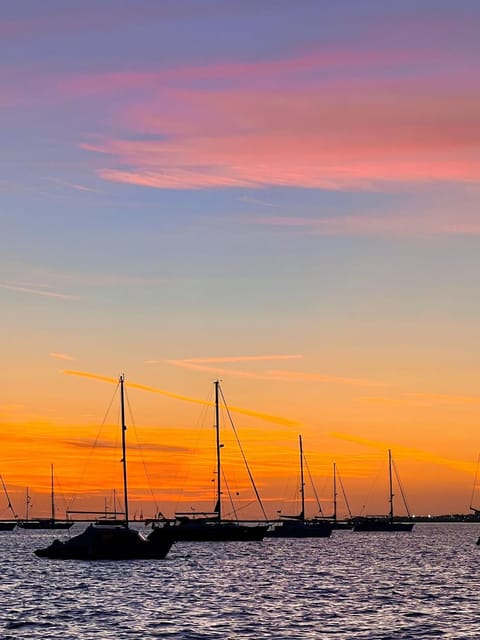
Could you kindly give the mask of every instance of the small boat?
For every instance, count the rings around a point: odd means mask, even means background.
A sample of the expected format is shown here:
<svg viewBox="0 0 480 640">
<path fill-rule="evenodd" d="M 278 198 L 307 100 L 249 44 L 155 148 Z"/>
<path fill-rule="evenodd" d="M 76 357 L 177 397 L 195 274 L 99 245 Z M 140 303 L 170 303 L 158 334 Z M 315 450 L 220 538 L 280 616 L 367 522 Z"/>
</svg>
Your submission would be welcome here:
<svg viewBox="0 0 480 640">
<path fill-rule="evenodd" d="M 267 537 L 278 538 L 300 538 L 313 537 L 317 538 L 330 537 L 332 530 L 332 524 L 327 520 L 320 517 L 309 519 L 305 518 L 305 493 L 304 470 L 304 459 L 303 450 L 302 437 L 300 434 L 299 439 L 300 461 L 300 485 L 301 507 L 300 515 L 292 516 L 285 515 L 281 517 L 281 521 L 273 525 L 267 532 Z"/>
<path fill-rule="evenodd" d="M 392 470 L 392 459 L 391 450 L 388 450 L 389 474 L 389 496 L 390 510 L 388 515 L 384 516 L 357 516 L 352 518 L 353 530 L 359 532 L 371 532 L 375 531 L 386 532 L 408 532 L 412 531 L 414 525 L 402 489 L 401 491 L 407 513 L 411 521 L 403 521 L 394 517 L 394 500 Z"/>
<path fill-rule="evenodd" d="M 39 557 L 53 559 L 74 559 L 91 561 L 100 560 L 160 559 L 165 558 L 174 542 L 168 525 L 163 527 L 155 526 L 147 537 L 129 526 L 127 475 L 126 440 L 126 433 L 124 391 L 124 378 L 123 373 L 119 379 L 121 415 L 123 480 L 125 517 L 123 524 L 119 526 L 91 524 L 80 534 L 64 540 L 54 540 L 52 544 L 46 548 L 36 550 L 35 554 Z"/>
<path fill-rule="evenodd" d="M 48 530 L 65 530 L 71 528 L 74 523 L 70 520 L 58 520 L 55 516 L 55 505 L 54 482 L 54 466 L 52 463 L 51 468 L 51 518 L 45 518 L 29 519 L 30 496 L 27 486 L 26 495 L 26 518 L 22 521 L 18 521 L 18 526 L 23 529 Z"/>
<path fill-rule="evenodd" d="M 263 539 L 269 525 L 255 523 L 247 524 L 232 520 L 223 520 L 222 515 L 221 453 L 220 432 L 219 397 L 221 392 L 219 380 L 214 382 L 215 388 L 215 420 L 216 442 L 216 502 L 213 512 L 192 515 L 191 513 L 177 513 L 175 525 L 172 530 L 176 540 L 181 541 L 259 541 Z"/>
</svg>

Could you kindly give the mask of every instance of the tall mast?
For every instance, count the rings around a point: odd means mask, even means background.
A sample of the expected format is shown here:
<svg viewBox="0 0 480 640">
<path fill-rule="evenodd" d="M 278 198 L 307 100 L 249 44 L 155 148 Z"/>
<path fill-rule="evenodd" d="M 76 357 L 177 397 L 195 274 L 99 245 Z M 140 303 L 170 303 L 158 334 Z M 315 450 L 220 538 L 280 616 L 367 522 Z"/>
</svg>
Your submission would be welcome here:
<svg viewBox="0 0 480 640">
<path fill-rule="evenodd" d="M 30 488 L 26 487 L 26 521 L 28 521 L 29 517 L 29 510 L 30 500 L 29 489 Z"/>
<path fill-rule="evenodd" d="M 55 519 L 55 512 L 54 493 L 54 466 L 55 465 L 51 464 L 51 517 L 52 523 Z"/>
<path fill-rule="evenodd" d="M 124 374 L 121 374 L 119 380 L 120 385 L 121 409 L 122 438 L 122 453 L 123 475 L 124 494 L 125 514 L 125 527 L 128 527 L 129 520 L 128 505 L 127 475 L 126 446 L 126 431 L 127 429 L 125 421 L 124 385 Z"/>
<path fill-rule="evenodd" d="M 301 504 L 301 508 L 300 519 L 303 520 L 305 519 L 305 506 L 304 485 L 305 487 L 304 479 L 303 458 L 303 454 L 302 437 L 300 434 L 299 437 L 300 463 L 300 484 Z"/>
<path fill-rule="evenodd" d="M 214 383 L 215 387 L 215 418 L 216 440 L 217 473 L 217 501 L 215 509 L 216 509 L 218 523 L 221 523 L 221 458 L 220 449 L 221 451 L 220 436 L 219 411 L 219 382 L 217 379 Z"/>
<path fill-rule="evenodd" d="M 333 519 L 335 523 L 337 520 L 337 498 L 336 477 L 336 464 L 334 461 L 333 466 Z"/>
<path fill-rule="evenodd" d="M 389 500 L 390 504 L 390 508 L 389 517 L 391 522 L 393 522 L 394 515 L 393 514 L 393 500 L 394 496 L 393 492 L 392 471 L 392 460 L 391 451 L 389 448 L 388 452 L 389 466 L 389 482 L 390 498 Z"/>
</svg>

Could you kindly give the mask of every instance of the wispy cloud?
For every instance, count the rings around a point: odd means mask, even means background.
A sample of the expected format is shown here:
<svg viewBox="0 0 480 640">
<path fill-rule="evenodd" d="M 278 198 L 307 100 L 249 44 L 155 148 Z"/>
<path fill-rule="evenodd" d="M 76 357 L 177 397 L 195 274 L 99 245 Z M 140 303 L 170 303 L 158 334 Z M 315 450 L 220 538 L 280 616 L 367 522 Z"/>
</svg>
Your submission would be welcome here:
<svg viewBox="0 0 480 640">
<path fill-rule="evenodd" d="M 264 216 L 252 217 L 243 217 L 241 223 L 246 224 L 282 228 L 308 232 L 314 234 L 340 236 L 348 235 L 365 236 L 379 235 L 390 236 L 405 236 L 413 234 L 442 235 L 480 235 L 480 222 L 476 213 L 471 215 L 468 211 L 462 211 L 459 215 L 455 210 L 454 215 L 436 210 L 434 214 L 421 212 L 394 212 L 382 214 L 334 215 L 325 215 L 317 217 Z"/>
<path fill-rule="evenodd" d="M 96 271 L 80 272 L 54 269 L 43 266 L 21 265 L 16 268 L 15 273 L 10 274 L 10 278 L 15 280 L 15 286 L 24 289 L 32 289 L 40 291 L 50 291 L 58 287 L 87 287 L 91 288 L 125 286 L 154 286 L 166 282 L 168 277 L 138 274 L 113 272 L 100 272 Z M 39 284 L 40 280 L 50 284 Z"/>
<path fill-rule="evenodd" d="M 45 179 L 53 183 L 66 188 L 71 189 L 78 191 L 88 192 L 95 193 L 102 193 L 99 189 L 76 183 L 74 183 L 56 178 L 52 177 L 49 177 Z"/>
<path fill-rule="evenodd" d="M 227 357 L 205 358 L 193 358 L 165 361 L 169 364 L 189 369 L 207 372 L 217 375 L 227 375 L 237 377 L 275 381 L 308 381 L 359 386 L 372 386 L 387 387 L 392 385 L 385 383 L 368 379 L 337 376 L 297 371 L 285 370 L 248 371 L 231 368 L 220 368 L 209 365 L 219 363 L 224 364 L 228 363 L 259 362 L 278 360 L 296 360 L 304 357 L 301 355 L 263 355 L 259 356 Z M 151 364 L 158 363 L 162 361 L 145 361 Z"/>
<path fill-rule="evenodd" d="M 132 382 L 125 382 L 126 386 L 128 387 L 162 395 L 170 398 L 187 402 L 214 407 L 214 403 L 201 399 L 194 398 L 149 386 Z M 282 425 L 297 426 L 299 423 L 290 419 L 247 409 L 230 406 L 228 406 L 229 411 L 261 419 L 273 423 Z M 114 384 L 119 384 L 117 379 L 92 373 L 72 370 L 64 370 L 63 373 L 67 375 L 77 376 L 109 383 Z"/>
<path fill-rule="evenodd" d="M 472 475 L 475 471 L 475 464 L 461 460 L 455 460 L 440 456 L 430 452 L 410 447 L 406 447 L 380 441 L 376 441 L 341 432 L 332 432 L 328 435 L 337 439 L 354 443 L 385 452 L 389 449 L 393 449 L 393 454 L 403 457 L 424 462 L 432 463 L 451 468 L 456 471 L 461 471 Z"/>
<path fill-rule="evenodd" d="M 74 357 L 70 355 L 62 353 L 54 352 L 52 352 L 48 354 L 51 357 L 58 360 L 69 361 L 73 361 Z"/>
<path fill-rule="evenodd" d="M 274 204 L 258 198 L 254 198 L 250 196 L 242 196 L 241 198 L 240 196 L 240 201 L 250 204 L 258 205 L 262 207 L 273 208 L 278 206 Z"/>
<path fill-rule="evenodd" d="M 444 405 L 464 406 L 473 405 L 480 405 L 480 396 L 469 396 L 450 394 L 430 393 L 408 392 L 392 396 L 364 396 L 356 398 L 357 401 L 366 404 L 384 406 L 407 406 L 426 407 Z"/>
<path fill-rule="evenodd" d="M 0 288 L 8 290 L 15 291 L 23 293 L 33 294 L 39 296 L 52 298 L 64 300 L 72 300 L 77 299 L 77 296 L 56 292 L 39 288 L 26 287 L 17 285 L 4 283 L 0 283 Z"/>
<path fill-rule="evenodd" d="M 289 355 L 291 354 L 283 355 L 285 354 L 275 355 L 271 354 L 271 355 L 236 356 L 197 358 L 190 358 L 179 360 L 173 360 L 168 362 L 175 364 L 186 363 L 198 364 L 211 363 L 228 363 L 251 362 L 256 362 L 280 360 L 293 360 L 302 359 L 304 355 L 297 354 Z M 157 363 L 162 361 L 146 361 L 146 363 Z"/>
<path fill-rule="evenodd" d="M 474 184 L 480 180 L 480 170 L 475 160 L 478 143 L 479 118 L 477 104 L 472 100 L 468 81 L 451 77 L 448 83 L 452 90 L 445 92 L 444 78 L 418 78 L 413 74 L 400 80 L 380 79 L 374 75 L 361 81 L 347 77 L 337 82 L 296 85 L 294 80 L 286 80 L 278 87 L 229 86 L 215 89 L 165 89 L 147 102 L 128 107 L 122 115 L 124 128 L 133 133 L 130 137 L 101 139 L 97 142 L 85 142 L 82 148 L 103 155 L 104 166 L 97 171 L 104 180 L 162 189 L 195 189 L 219 187 L 235 187 L 290 186 L 308 188 L 346 189 L 388 188 L 390 184 L 449 181 Z M 294 79 L 296 66 L 292 62 L 291 71 Z"/>
</svg>

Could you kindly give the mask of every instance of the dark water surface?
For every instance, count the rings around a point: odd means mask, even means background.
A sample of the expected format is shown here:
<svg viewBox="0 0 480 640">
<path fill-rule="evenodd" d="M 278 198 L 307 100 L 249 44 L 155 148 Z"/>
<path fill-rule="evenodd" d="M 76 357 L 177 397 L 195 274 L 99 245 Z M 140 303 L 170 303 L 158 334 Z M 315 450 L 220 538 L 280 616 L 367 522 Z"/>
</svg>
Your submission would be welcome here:
<svg viewBox="0 0 480 640">
<path fill-rule="evenodd" d="M 194 640 L 209 639 L 370 639 L 419 639 L 432 638 L 480 639 L 480 548 L 475 545 L 480 527 L 472 524 L 417 524 L 412 533 L 354 533 L 350 531 L 334 531 L 330 539 L 306 540 L 267 539 L 258 543 L 177 543 L 164 561 L 85 562 L 38 559 L 32 551 L 51 542 L 56 532 L 19 531 L 0 533 L 0 638 L 99 639 L 157 638 Z M 72 534 L 81 530 L 84 525 L 75 525 Z"/>
</svg>

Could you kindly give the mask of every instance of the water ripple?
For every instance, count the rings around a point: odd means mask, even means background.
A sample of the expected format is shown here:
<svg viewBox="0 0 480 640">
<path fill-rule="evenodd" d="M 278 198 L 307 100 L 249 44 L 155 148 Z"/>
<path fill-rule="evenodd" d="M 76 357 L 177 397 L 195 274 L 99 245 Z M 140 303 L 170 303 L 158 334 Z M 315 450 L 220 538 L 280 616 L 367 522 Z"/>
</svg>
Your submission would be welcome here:
<svg viewBox="0 0 480 640">
<path fill-rule="evenodd" d="M 348 640 L 480 639 L 480 623 L 476 622 L 478 616 L 480 585 L 477 568 L 480 550 L 475 544 L 479 528 L 466 524 L 444 525 L 416 525 L 412 534 L 356 533 L 336 530 L 330 539 L 310 540 L 268 539 L 261 543 L 180 543 L 174 546 L 166 560 L 111 562 L 52 561 L 35 557 L 32 550 L 47 543 L 53 536 L 48 532 L 16 532 L 0 535 L 0 553 L 2 614 L 0 621 L 0 638 L 99 639 L 160 638 L 174 640 L 325 639 Z"/>
</svg>

